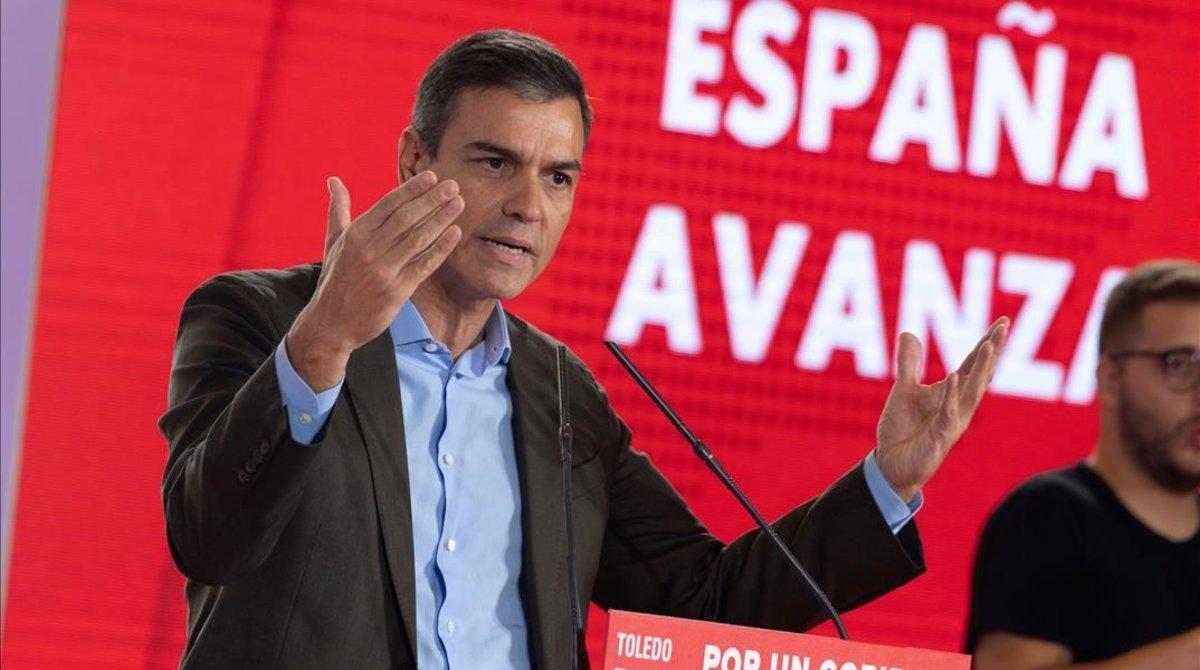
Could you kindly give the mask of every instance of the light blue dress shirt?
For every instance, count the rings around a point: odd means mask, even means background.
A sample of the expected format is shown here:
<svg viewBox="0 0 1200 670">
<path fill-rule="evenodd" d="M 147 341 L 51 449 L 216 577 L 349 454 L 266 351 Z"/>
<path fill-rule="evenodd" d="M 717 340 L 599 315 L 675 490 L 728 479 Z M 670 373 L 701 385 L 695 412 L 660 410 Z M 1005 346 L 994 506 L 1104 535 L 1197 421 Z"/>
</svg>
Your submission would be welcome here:
<svg viewBox="0 0 1200 670">
<path fill-rule="evenodd" d="M 401 390 L 410 487 L 416 584 L 417 650 L 420 668 L 529 668 L 527 630 L 518 584 L 521 568 L 521 501 L 512 432 L 512 402 L 506 386 L 507 365 L 511 350 L 505 317 L 499 303 L 487 322 L 483 341 L 453 361 L 446 346 L 434 339 L 414 305 L 408 301 L 390 326 Z M 293 439 L 302 444 L 311 444 L 330 413 L 343 383 L 316 393 L 295 373 L 282 341 L 276 350 L 276 371 Z M 872 452 L 864 461 L 864 471 L 871 494 L 892 531 L 897 533 L 915 514 L 923 502 L 920 493 L 906 505 L 883 478 Z"/>
</svg>

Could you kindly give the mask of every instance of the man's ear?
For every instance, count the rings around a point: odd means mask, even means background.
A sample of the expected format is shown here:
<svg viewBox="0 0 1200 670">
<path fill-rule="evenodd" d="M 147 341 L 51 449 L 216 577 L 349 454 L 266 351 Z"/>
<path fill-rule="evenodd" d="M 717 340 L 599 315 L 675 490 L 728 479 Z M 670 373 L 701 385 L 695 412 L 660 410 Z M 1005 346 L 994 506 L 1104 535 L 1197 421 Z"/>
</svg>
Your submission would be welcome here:
<svg viewBox="0 0 1200 670">
<path fill-rule="evenodd" d="M 1121 363 L 1101 353 L 1098 361 L 1096 373 L 1097 377 L 1097 397 L 1100 407 L 1115 407 L 1120 397 L 1119 389 L 1121 374 Z"/>
<path fill-rule="evenodd" d="M 399 183 L 403 183 L 428 167 L 430 160 L 421 143 L 420 137 L 410 125 L 403 132 L 398 142 L 398 171 Z"/>
</svg>

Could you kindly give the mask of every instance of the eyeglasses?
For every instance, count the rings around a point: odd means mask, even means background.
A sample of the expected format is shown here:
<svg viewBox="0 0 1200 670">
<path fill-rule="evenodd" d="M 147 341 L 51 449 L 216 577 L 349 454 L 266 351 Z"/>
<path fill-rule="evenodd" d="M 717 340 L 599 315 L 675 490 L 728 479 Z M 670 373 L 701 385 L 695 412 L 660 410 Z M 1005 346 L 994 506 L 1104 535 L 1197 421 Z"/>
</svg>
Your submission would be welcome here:
<svg viewBox="0 0 1200 670">
<path fill-rule="evenodd" d="M 1190 347 L 1184 347 L 1160 351 L 1132 350 L 1113 352 L 1106 355 L 1110 358 L 1117 359 L 1138 356 L 1150 357 L 1158 360 L 1163 379 L 1167 387 L 1174 391 L 1190 391 L 1200 386 L 1200 352 Z"/>
</svg>

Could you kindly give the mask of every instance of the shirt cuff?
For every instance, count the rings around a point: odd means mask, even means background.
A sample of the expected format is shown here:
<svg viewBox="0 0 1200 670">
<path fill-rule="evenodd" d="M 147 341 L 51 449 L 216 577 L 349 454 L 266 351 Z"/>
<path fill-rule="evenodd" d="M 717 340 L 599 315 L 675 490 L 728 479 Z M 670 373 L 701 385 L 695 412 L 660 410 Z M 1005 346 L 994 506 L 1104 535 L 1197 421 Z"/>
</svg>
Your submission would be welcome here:
<svg viewBox="0 0 1200 670">
<path fill-rule="evenodd" d="M 311 445 L 327 419 L 340 392 L 344 379 L 332 387 L 318 393 L 313 391 L 294 369 L 286 352 L 286 337 L 278 346 L 276 352 L 276 368 L 277 379 L 288 418 L 290 433 L 293 440 L 304 445 Z"/>
<path fill-rule="evenodd" d="M 875 453 L 873 449 L 865 459 L 863 468 L 867 484 L 873 498 L 885 521 L 893 533 L 897 533 L 912 519 L 923 504 L 923 495 L 919 490 L 911 502 L 905 503 L 892 488 L 883 475 L 875 459 Z"/>
</svg>

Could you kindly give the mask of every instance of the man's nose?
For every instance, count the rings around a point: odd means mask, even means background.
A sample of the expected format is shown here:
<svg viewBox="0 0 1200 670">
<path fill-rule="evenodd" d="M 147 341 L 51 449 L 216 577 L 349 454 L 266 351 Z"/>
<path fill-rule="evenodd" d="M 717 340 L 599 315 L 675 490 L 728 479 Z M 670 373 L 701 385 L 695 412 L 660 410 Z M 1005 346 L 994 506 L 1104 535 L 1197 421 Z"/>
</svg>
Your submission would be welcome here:
<svg viewBox="0 0 1200 670">
<path fill-rule="evenodd" d="M 523 175 L 513 178 L 510 191 L 502 209 L 504 214 L 508 217 L 523 222 L 532 223 L 541 221 L 544 216 L 545 204 L 545 195 L 541 187 L 540 176 L 536 174 L 528 175 Z"/>
</svg>

